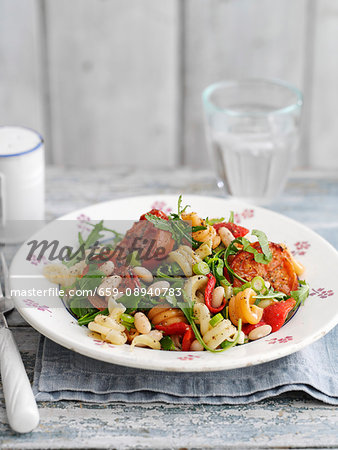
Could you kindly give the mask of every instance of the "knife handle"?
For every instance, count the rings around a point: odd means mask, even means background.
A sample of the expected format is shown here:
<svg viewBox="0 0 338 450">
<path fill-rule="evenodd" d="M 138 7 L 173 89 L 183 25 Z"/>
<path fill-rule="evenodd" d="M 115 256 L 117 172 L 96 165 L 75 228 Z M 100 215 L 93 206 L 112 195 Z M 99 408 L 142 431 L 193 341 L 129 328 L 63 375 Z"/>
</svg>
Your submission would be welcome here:
<svg viewBox="0 0 338 450">
<path fill-rule="evenodd" d="M 9 329 L 4 327 L 0 329 L 0 364 L 3 389 L 6 406 L 8 421 L 13 430 L 20 433 L 26 433 L 31 431 L 36 428 L 39 422 L 39 413 L 29 380 L 26 373 L 19 351 L 13 336 Z"/>
</svg>

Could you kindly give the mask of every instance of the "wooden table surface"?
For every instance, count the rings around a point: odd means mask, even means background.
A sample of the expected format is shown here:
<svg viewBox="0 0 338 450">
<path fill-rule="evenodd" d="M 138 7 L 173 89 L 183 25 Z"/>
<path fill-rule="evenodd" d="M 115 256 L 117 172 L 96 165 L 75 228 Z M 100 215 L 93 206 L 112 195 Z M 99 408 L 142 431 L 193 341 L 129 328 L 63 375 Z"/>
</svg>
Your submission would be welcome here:
<svg viewBox="0 0 338 450">
<path fill-rule="evenodd" d="M 30 434 L 19 435 L 10 430 L 7 423 L 3 397 L 0 389 L 0 448 L 7 449 L 90 448 L 290 448 L 338 448 L 338 418 L 337 409 L 317 401 L 302 393 L 288 394 L 254 404 L 242 406 L 195 406 L 155 404 L 126 404 L 99 405 L 68 401 L 39 403 L 41 419 L 39 427 Z M 194 172 L 184 169 L 177 171 L 140 172 L 124 170 L 66 171 L 51 167 L 47 172 L 47 218 L 52 219 L 70 211 L 97 202 L 125 196 L 158 193 L 199 193 L 208 195 L 219 195 L 212 176 L 209 172 Z M 283 195 L 271 208 L 298 220 L 312 228 L 338 248 L 338 177 L 333 176 L 325 180 L 318 174 L 300 174 L 291 179 Z M 18 343 L 29 378 L 33 378 L 35 357 L 39 335 L 14 311 L 8 316 L 8 321 Z M 8 245 L 5 250 L 9 262 L 17 247 Z"/>
</svg>

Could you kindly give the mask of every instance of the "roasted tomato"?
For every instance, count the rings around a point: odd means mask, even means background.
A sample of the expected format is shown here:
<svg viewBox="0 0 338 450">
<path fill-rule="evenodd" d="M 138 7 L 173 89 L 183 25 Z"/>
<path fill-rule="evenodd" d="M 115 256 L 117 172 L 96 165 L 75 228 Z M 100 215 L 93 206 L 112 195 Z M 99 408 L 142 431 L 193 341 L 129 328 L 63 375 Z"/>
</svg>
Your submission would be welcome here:
<svg viewBox="0 0 338 450">
<path fill-rule="evenodd" d="M 217 232 L 220 228 L 224 227 L 228 229 L 233 235 L 236 238 L 245 236 L 249 231 L 248 229 L 239 225 L 229 222 L 224 222 L 220 223 L 217 223 L 212 226 L 216 229 Z"/>
<path fill-rule="evenodd" d="M 289 295 L 291 291 L 296 290 L 298 286 L 298 279 L 289 256 L 286 250 L 281 245 L 269 242 L 269 246 L 273 256 L 271 262 L 267 264 L 257 263 L 254 259 L 254 255 L 245 251 L 239 251 L 232 260 L 230 266 L 235 273 L 250 282 L 255 276 L 261 276 L 264 280 L 269 282 L 274 289 Z M 259 243 L 256 242 L 251 245 L 258 250 L 257 251 L 262 252 Z M 236 278 L 234 280 L 234 286 L 238 287 L 242 285 L 241 281 Z"/>
<path fill-rule="evenodd" d="M 145 214 L 141 215 L 140 220 L 146 220 L 146 214 L 150 214 L 165 220 L 169 220 L 168 216 L 162 211 L 157 209 L 152 209 L 152 210 Z"/>
</svg>

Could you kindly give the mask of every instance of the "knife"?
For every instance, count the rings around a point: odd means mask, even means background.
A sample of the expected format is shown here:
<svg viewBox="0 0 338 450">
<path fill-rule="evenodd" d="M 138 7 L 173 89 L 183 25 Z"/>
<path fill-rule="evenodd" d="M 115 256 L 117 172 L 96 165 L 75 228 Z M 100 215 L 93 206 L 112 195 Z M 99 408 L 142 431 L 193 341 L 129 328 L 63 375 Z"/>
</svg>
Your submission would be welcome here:
<svg viewBox="0 0 338 450">
<path fill-rule="evenodd" d="M 4 255 L 0 251 L 0 258 L 4 276 L 5 286 L 5 297 L 0 286 L 0 362 L 1 376 L 6 407 L 7 413 L 8 421 L 12 429 L 19 433 L 26 433 L 31 431 L 36 428 L 39 422 L 39 413 L 29 380 L 26 373 L 19 351 L 13 336 L 7 325 L 5 314 L 13 309 L 14 305 L 13 301 L 10 297 L 8 271 Z"/>
</svg>

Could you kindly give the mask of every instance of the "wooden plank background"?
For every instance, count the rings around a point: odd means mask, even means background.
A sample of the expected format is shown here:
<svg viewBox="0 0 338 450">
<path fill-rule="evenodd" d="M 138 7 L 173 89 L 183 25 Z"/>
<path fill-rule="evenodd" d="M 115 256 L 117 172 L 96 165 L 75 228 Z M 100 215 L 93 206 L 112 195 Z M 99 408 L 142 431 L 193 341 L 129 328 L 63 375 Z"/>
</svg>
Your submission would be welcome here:
<svg viewBox="0 0 338 450">
<path fill-rule="evenodd" d="M 201 93 L 206 86 L 218 80 L 252 77 L 270 77 L 287 80 L 304 91 L 304 70 L 306 30 L 306 0 L 273 0 L 239 0 L 235 1 L 213 0 L 187 0 L 185 19 L 185 68 L 184 72 L 185 100 L 184 117 L 186 128 L 184 139 L 185 156 L 187 164 L 193 164 L 202 160 L 206 152 L 206 146 L 204 142 L 204 132 L 201 116 Z"/>
<path fill-rule="evenodd" d="M 39 43 L 40 37 L 39 6 L 36 0 L 0 0 L 0 125 L 6 124 L 13 125 L 18 124 L 44 131 L 43 108 L 43 96 L 41 71 L 42 57 Z"/>
<path fill-rule="evenodd" d="M 47 162 L 60 165 L 92 167 L 99 166 L 174 167 L 183 163 L 195 167 L 205 167 L 208 163 L 204 136 L 201 91 L 210 83 L 226 78 L 265 77 L 279 78 L 294 84 L 304 92 L 305 100 L 302 141 L 295 165 L 301 168 L 338 169 L 338 128 L 336 124 L 338 109 L 338 64 L 337 53 L 338 31 L 338 0 L 201 0 L 0 0 L 0 124 L 19 124 L 39 129 L 46 137 Z"/>
</svg>

